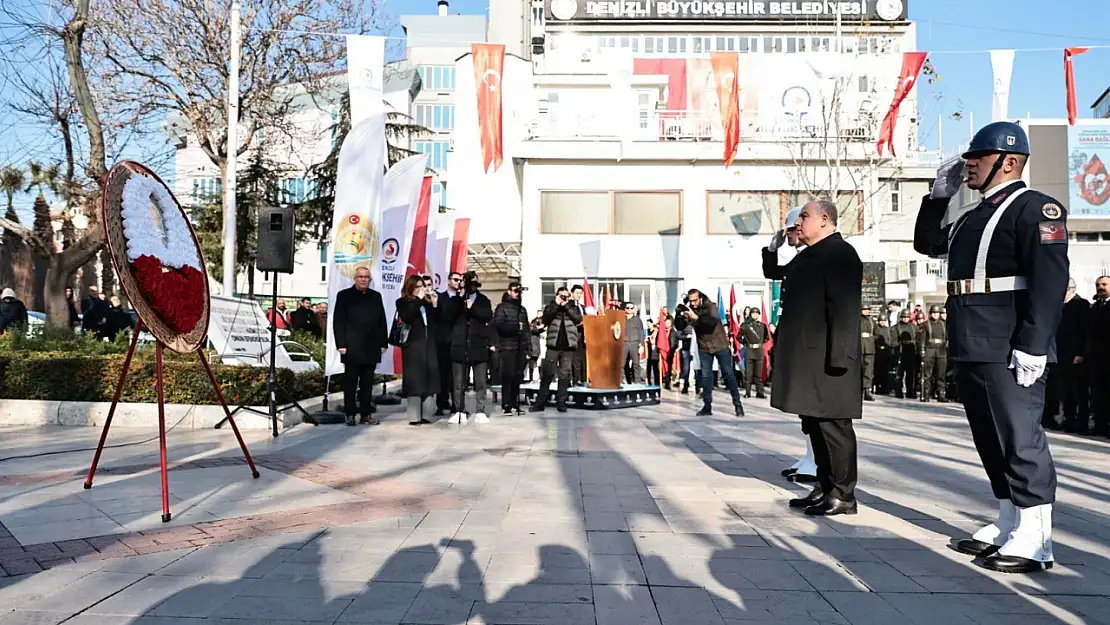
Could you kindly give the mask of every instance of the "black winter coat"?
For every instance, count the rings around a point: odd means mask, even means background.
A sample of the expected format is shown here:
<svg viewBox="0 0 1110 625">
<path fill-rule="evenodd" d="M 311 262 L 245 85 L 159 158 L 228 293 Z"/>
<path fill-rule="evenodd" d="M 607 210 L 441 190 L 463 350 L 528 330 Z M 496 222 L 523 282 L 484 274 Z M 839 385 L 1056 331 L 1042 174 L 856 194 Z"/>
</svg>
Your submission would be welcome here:
<svg viewBox="0 0 1110 625">
<path fill-rule="evenodd" d="M 408 343 L 402 350 L 402 393 L 407 397 L 425 397 L 436 394 L 440 391 L 440 376 L 435 338 L 435 328 L 440 321 L 438 309 L 425 300 L 401 298 L 397 300 L 396 309 L 401 320 L 411 326 Z M 420 308 L 425 310 L 428 320 L 426 325 Z"/>
<path fill-rule="evenodd" d="M 388 330 L 384 307 L 380 293 L 372 289 L 362 292 L 353 286 L 342 290 L 337 294 L 334 308 L 331 313 L 336 349 L 346 348 L 346 353 L 340 359 L 346 364 L 375 365 L 380 362 L 382 355 L 381 350 L 388 345 Z"/>
<path fill-rule="evenodd" d="M 441 312 L 443 316 L 441 320 L 452 325 L 451 346 L 451 362 L 468 363 L 479 363 L 488 362 L 490 345 L 492 336 L 488 326 L 493 316 L 493 309 L 490 300 L 483 293 L 477 293 L 476 299 L 469 309 L 466 305 L 465 293 L 448 299 Z"/>
<path fill-rule="evenodd" d="M 14 331 L 20 328 L 26 330 L 28 323 L 28 315 L 26 307 L 20 299 L 11 298 L 0 301 L 0 335 L 8 331 Z"/>
<path fill-rule="evenodd" d="M 505 294 L 494 312 L 491 327 L 496 331 L 496 347 L 498 351 L 514 350 L 524 354 L 529 348 L 530 324 L 527 312 L 519 300 L 515 300 Z"/>
<path fill-rule="evenodd" d="M 1056 342 L 1058 362 L 1072 364 L 1075 357 L 1084 355 L 1088 322 L 1091 308 L 1091 302 L 1077 295 L 1063 305 L 1063 312 L 1056 336 Z"/>
<path fill-rule="evenodd" d="M 772 387 L 771 406 L 788 413 L 825 419 L 860 419 L 862 414 L 860 311 L 862 283 L 862 264 L 854 248 L 837 232 L 799 253 L 786 268 L 790 289 L 785 293 L 775 343 L 776 359 L 775 382 Z"/>
</svg>

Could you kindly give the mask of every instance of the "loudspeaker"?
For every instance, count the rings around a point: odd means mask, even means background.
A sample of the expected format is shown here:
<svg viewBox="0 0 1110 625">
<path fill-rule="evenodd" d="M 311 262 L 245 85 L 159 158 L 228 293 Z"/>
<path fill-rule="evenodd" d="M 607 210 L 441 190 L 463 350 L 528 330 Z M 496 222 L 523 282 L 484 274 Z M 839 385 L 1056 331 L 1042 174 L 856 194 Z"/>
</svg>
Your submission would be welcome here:
<svg viewBox="0 0 1110 625">
<path fill-rule="evenodd" d="M 291 206 L 269 207 L 260 209 L 255 266 L 258 271 L 282 273 L 294 273 L 294 212 Z"/>
</svg>

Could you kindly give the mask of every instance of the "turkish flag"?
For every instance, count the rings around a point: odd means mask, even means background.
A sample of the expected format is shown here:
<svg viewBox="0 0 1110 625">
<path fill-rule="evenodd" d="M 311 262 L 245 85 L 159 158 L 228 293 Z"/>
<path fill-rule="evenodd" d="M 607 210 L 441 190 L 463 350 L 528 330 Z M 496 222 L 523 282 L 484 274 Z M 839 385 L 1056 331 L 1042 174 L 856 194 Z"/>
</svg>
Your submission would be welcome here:
<svg viewBox="0 0 1110 625">
<path fill-rule="evenodd" d="M 739 353 L 741 345 L 739 334 L 739 321 L 737 318 L 737 301 L 734 283 L 731 287 L 730 296 L 729 321 L 729 326 L 733 339 L 736 344 Z"/>
<path fill-rule="evenodd" d="M 1089 48 L 1079 47 L 1069 47 L 1064 50 L 1067 106 L 1068 121 L 1070 125 L 1074 125 L 1077 115 L 1077 110 L 1072 57 L 1087 52 Z"/>
<path fill-rule="evenodd" d="M 730 166 L 735 156 L 740 135 L 740 109 L 738 93 L 738 54 L 734 52 L 713 52 L 711 58 L 720 110 L 722 127 L 724 131 L 724 163 L 726 168 Z"/>
<path fill-rule="evenodd" d="M 891 156 L 895 156 L 893 141 L 898 112 L 900 105 L 916 84 L 917 78 L 928 56 L 928 52 L 910 52 L 903 54 L 902 66 L 898 82 L 896 86 L 892 103 L 882 123 L 879 140 L 877 145 L 878 153 L 882 157 L 884 144 L 889 147 Z"/>
<path fill-rule="evenodd" d="M 426 248 L 427 244 L 432 180 L 432 176 L 425 176 L 422 181 L 413 233 L 411 237 L 410 252 L 407 261 L 405 277 L 412 275 L 423 275 L 427 269 Z"/>
<path fill-rule="evenodd" d="M 451 256 L 450 271 L 462 274 L 467 270 L 468 246 L 470 218 L 460 218 L 455 221 L 453 237 L 451 245 Z"/>
<path fill-rule="evenodd" d="M 479 127 L 484 167 L 484 171 L 488 172 L 492 163 L 495 172 L 503 162 L 502 129 L 502 82 L 505 54 L 505 45 L 499 44 L 473 43 L 472 49 L 474 76 L 477 95 L 477 106 Z"/>
<path fill-rule="evenodd" d="M 774 344 L 773 338 L 768 335 L 768 339 L 764 346 L 764 351 L 762 377 L 761 382 L 766 383 L 770 369 L 770 352 Z M 765 326 L 769 323 L 764 300 L 761 296 L 761 304 L 760 308 L 761 312 L 761 321 Z"/>
<path fill-rule="evenodd" d="M 597 309 L 592 291 L 588 281 L 588 277 L 585 277 L 583 284 L 584 295 L 583 300 L 583 307 L 588 311 L 592 309 L 596 314 Z"/>
</svg>

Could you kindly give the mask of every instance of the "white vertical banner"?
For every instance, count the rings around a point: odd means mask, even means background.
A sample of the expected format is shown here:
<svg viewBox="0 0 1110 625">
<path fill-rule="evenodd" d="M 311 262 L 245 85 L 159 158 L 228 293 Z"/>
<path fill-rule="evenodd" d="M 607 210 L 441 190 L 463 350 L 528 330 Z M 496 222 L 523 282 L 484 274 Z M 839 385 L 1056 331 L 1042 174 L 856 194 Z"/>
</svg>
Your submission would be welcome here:
<svg viewBox="0 0 1110 625">
<path fill-rule="evenodd" d="M 396 311 L 396 301 L 401 295 L 413 233 L 413 228 L 427 155 L 417 154 L 400 161 L 384 175 L 381 228 L 382 252 L 378 258 L 375 282 L 382 297 L 386 315 L 387 325 L 391 324 Z M 400 355 L 396 347 L 390 345 L 375 371 L 382 374 L 400 374 Z"/>
<path fill-rule="evenodd" d="M 433 214 L 430 222 L 434 221 L 436 233 L 434 250 L 430 255 L 434 286 L 437 291 L 444 291 L 447 287 L 447 279 L 449 270 L 454 230 L 455 217 L 442 214 Z M 433 237 L 429 237 L 430 242 Z"/>
<path fill-rule="evenodd" d="M 359 35 L 346 35 L 351 123 L 356 124 L 360 121 L 374 114 L 385 110 L 383 91 L 383 79 L 385 59 L 385 41 L 383 37 Z"/>
<path fill-rule="evenodd" d="M 621 141 L 621 157 L 630 152 L 635 138 L 639 130 L 639 119 L 637 98 L 632 88 L 633 66 L 633 58 L 630 50 L 622 48 L 609 48 L 606 55 L 610 85 L 612 93 L 612 109 L 614 126 Z"/>
<path fill-rule="evenodd" d="M 341 148 L 338 161 L 333 220 L 331 231 L 331 255 L 328 272 L 328 306 L 332 313 L 328 317 L 325 374 L 332 375 L 343 373 L 344 367 L 335 348 L 333 327 L 336 294 L 340 291 L 351 286 L 357 269 L 364 267 L 374 271 L 374 262 L 379 250 L 379 227 L 385 159 L 385 113 L 382 111 L 352 126 Z"/>
<path fill-rule="evenodd" d="M 1014 57 L 1015 53 L 1013 49 L 990 50 L 990 56 L 994 79 L 993 84 L 992 115 L 992 121 L 1000 121 L 1008 119 L 1008 103 Z"/>
</svg>

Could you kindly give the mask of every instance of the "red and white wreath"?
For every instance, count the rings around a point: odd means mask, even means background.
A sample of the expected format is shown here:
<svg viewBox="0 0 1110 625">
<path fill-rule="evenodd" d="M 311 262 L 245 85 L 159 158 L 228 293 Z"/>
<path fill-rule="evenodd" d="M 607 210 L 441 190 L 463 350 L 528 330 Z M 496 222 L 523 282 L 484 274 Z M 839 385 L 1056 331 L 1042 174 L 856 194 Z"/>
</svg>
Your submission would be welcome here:
<svg viewBox="0 0 1110 625">
<path fill-rule="evenodd" d="M 122 194 L 120 207 L 127 247 L 127 256 L 140 290 L 156 313 L 175 331 L 185 333 L 192 331 L 205 312 L 205 279 L 199 252 L 183 213 L 167 188 L 158 180 L 142 175 L 131 175 L 125 184 Z"/>
</svg>

